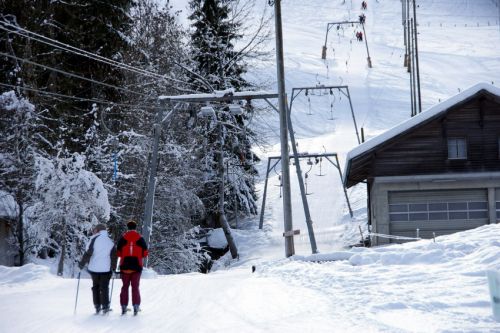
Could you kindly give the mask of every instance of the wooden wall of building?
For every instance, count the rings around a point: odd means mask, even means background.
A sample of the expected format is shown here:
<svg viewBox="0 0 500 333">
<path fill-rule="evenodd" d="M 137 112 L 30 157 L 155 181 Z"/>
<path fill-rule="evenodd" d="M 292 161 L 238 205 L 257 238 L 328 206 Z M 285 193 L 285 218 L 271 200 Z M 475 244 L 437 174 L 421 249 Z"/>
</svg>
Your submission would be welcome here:
<svg viewBox="0 0 500 333">
<path fill-rule="evenodd" d="M 469 100 L 453 107 L 434 118 L 427 121 L 408 131 L 388 140 L 374 149 L 357 157 L 352 160 L 348 183 L 349 186 L 363 180 L 381 176 L 399 176 L 464 172 L 500 171 L 500 149 L 499 145 L 500 131 L 500 103 L 497 97 L 482 91 Z M 467 160 L 448 160 L 448 138 L 467 138 Z"/>
</svg>

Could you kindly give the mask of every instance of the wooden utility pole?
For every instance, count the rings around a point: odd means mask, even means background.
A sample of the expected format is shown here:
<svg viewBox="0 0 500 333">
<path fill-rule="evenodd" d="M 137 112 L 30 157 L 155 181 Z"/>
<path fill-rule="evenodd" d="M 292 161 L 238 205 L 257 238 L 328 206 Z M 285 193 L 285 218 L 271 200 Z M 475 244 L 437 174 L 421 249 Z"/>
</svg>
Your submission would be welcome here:
<svg viewBox="0 0 500 333">
<path fill-rule="evenodd" d="M 414 27 L 413 32 L 414 30 L 415 46 L 415 64 L 416 72 L 417 84 L 418 104 L 418 113 L 422 112 L 421 99 L 420 79 L 419 70 L 419 66 L 418 45 L 418 35 L 417 28 L 416 7 L 416 0 L 413 0 L 413 23 Z"/>
<path fill-rule="evenodd" d="M 152 229 L 152 221 L 154 201 L 154 196 L 156 184 L 156 180 L 158 160 L 158 154 L 159 142 L 161 131 L 161 126 L 163 114 L 163 110 L 161 107 L 157 114 L 155 123 L 153 129 L 153 140 L 152 155 L 151 160 L 149 166 L 149 176 L 145 207 L 142 229 L 143 236 L 146 241 L 148 246 L 150 246 L 150 241 Z M 146 267 L 148 263 L 148 259 L 146 259 L 145 265 Z"/>
<path fill-rule="evenodd" d="M 275 23 L 276 45 L 277 74 L 279 101 L 280 134 L 281 150 L 282 172 L 283 194 L 284 235 L 285 241 L 285 256 L 289 257 L 295 254 L 293 234 L 292 212 L 290 182 L 289 157 L 288 149 L 287 116 L 288 113 L 286 99 L 285 82 L 284 63 L 283 40 L 281 13 L 281 0 L 274 0 Z"/>
<path fill-rule="evenodd" d="M 220 179 L 219 188 L 219 221 L 222 228 L 224 232 L 229 248 L 232 258 L 234 259 L 238 257 L 238 253 L 236 245 L 232 236 L 230 227 L 225 214 L 224 205 L 224 172 L 223 151 L 224 141 L 223 136 L 222 125 L 220 121 L 218 121 L 219 142 L 220 146 L 218 160 L 218 174 Z"/>
<path fill-rule="evenodd" d="M 408 67 L 408 52 L 409 46 L 408 48 L 407 31 L 407 0 L 401 0 L 402 6 L 402 22 L 404 29 L 404 42 L 405 48 L 404 63 L 404 67 Z"/>
</svg>

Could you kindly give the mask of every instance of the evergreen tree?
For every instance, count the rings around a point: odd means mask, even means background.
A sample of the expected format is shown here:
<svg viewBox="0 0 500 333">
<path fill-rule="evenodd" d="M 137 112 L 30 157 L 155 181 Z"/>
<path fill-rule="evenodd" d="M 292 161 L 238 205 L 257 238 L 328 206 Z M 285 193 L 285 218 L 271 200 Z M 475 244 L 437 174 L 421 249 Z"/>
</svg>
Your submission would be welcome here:
<svg viewBox="0 0 500 333">
<path fill-rule="evenodd" d="M 129 14 L 133 0 L 94 1 L 43 1 L 8 0 L 0 2 L 2 27 L 13 31 L 0 33 L 0 51 L 7 55 L 0 58 L 0 66 L 3 83 L 15 86 L 19 95 L 28 96 L 43 116 L 38 118 L 39 122 L 36 134 L 32 136 L 39 147 L 38 152 L 45 157 L 71 157 L 75 151 L 92 157 L 85 160 L 91 170 L 104 174 L 113 162 L 113 157 L 93 156 L 98 152 L 115 151 L 107 147 L 115 143 L 101 125 L 108 114 L 113 114 L 113 126 L 117 126 L 124 113 L 122 107 L 116 105 L 109 107 L 109 103 L 128 103 L 128 92 L 111 86 L 124 87 L 125 74 L 122 70 L 95 60 L 42 43 L 38 37 L 27 38 L 15 33 L 18 27 L 117 61 L 123 61 L 123 55 L 129 47 L 128 35 L 132 21 Z M 29 154 L 29 169 L 34 170 L 33 154 Z M 105 100 L 107 103 L 96 105 L 91 99 Z M 76 78 L 76 74 L 94 81 L 92 82 Z M 34 185 L 32 181 L 30 188 L 31 198 Z M 60 217 L 64 217 L 65 211 L 59 210 Z M 132 135 L 124 135 L 125 143 Z M 22 237 L 23 233 L 17 232 L 17 238 Z M 67 76 L 62 72 L 70 73 L 74 76 Z M 62 95 L 72 96 L 76 98 L 63 97 Z M 5 126 L 15 126 L 14 122 Z M 58 98 L 50 94 L 59 94 Z M 103 86 L 99 81 L 108 85 Z M 0 144 L 9 144 L 4 141 Z"/>
<path fill-rule="evenodd" d="M 202 126 L 197 129 L 199 144 L 198 155 L 201 161 L 201 167 L 204 173 L 204 187 L 199 194 L 205 205 L 207 213 L 207 225 L 213 225 L 213 220 L 218 220 L 219 190 L 220 179 L 217 172 L 218 164 L 217 159 L 218 151 L 222 149 L 226 171 L 224 210 L 235 218 L 237 213 L 245 215 L 256 214 L 256 197 L 254 181 L 257 172 L 253 165 L 257 159 L 251 152 L 251 139 L 253 132 L 246 128 L 245 121 L 247 115 L 232 116 L 225 105 L 219 105 L 217 109 L 217 120 L 223 127 L 221 136 L 214 126 L 205 128 L 206 120 L 199 121 Z M 248 89 L 249 85 L 243 77 L 247 68 L 244 50 L 236 50 L 235 43 L 244 36 L 240 31 L 242 24 L 235 16 L 235 9 L 240 1 L 222 0 L 191 0 L 190 4 L 192 25 L 191 40 L 191 51 L 193 71 L 195 74 L 191 76 L 192 82 L 196 82 L 200 91 L 209 92 L 216 90 L 241 90 Z M 223 147 L 220 146 L 222 138 Z"/>
<path fill-rule="evenodd" d="M 209 85 L 200 83 L 198 86 L 200 91 L 211 92 L 210 87 L 216 90 L 222 90 L 232 88 L 236 90 L 249 86 L 242 76 L 246 71 L 246 65 L 241 62 L 234 62 L 237 54 L 234 43 L 243 36 L 237 32 L 241 25 L 230 18 L 232 0 L 192 0 L 189 2 L 192 13 L 188 18 L 194 22 L 192 24 L 193 30 L 191 34 L 192 56 L 196 73 L 207 81 Z M 192 77 L 193 82 L 199 82 L 198 77 Z"/>
<path fill-rule="evenodd" d="M 74 53 L 68 52 L 40 42 L 38 38 L 28 38 L 12 32 L 1 35 L 2 52 L 9 54 L 0 61 L 0 66 L 6 81 L 25 89 L 21 90 L 38 107 L 47 109 L 51 117 L 46 122 L 51 143 L 58 141 L 70 152 L 84 152 L 89 143 L 85 135 L 95 120 L 91 112 L 93 102 L 84 99 L 98 99 L 113 102 L 119 102 L 123 100 L 124 91 L 110 86 L 120 86 L 123 80 L 123 72 L 111 65 L 98 62 Z M 93 1 L 72 0 L 68 1 L 44 1 L 8 0 L 2 3 L 2 19 L 8 23 L 2 27 L 15 31 L 17 27 L 31 31 L 69 45 L 118 61 L 122 61 L 124 51 L 128 46 L 126 35 L 131 23 L 128 13 L 132 5 L 132 0 Z M 55 98 L 51 95 L 33 92 L 30 88 L 52 93 L 74 96 L 80 99 Z M 88 78 L 91 82 L 77 78 L 76 75 Z M 108 87 L 98 83 L 103 81 Z M 49 145 L 46 149 L 55 149 Z M 74 74 L 69 76 L 63 72 Z"/>
</svg>

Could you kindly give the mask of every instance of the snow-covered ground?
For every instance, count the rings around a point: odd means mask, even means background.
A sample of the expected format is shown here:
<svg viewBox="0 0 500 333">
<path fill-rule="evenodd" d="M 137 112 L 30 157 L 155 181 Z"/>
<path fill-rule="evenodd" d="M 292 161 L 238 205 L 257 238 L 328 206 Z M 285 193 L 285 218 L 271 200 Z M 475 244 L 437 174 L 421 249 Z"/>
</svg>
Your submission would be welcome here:
<svg viewBox="0 0 500 333">
<path fill-rule="evenodd" d="M 162 276 L 141 280 L 143 310 L 136 318 L 129 315 L 122 317 L 116 312 L 120 282 L 115 280 L 112 301 L 115 311 L 106 317 L 93 315 L 89 279 L 82 279 L 76 316 L 73 313 L 77 281 L 73 279 L 63 279 L 50 274 L 47 268 L 31 264 L 20 268 L 8 268 L 0 266 L 0 332 L 360 332 L 499 332 L 500 324 L 492 319 L 485 270 L 498 268 L 500 257 L 499 224 L 453 235 L 437 238 L 435 243 L 431 240 L 373 249 L 359 248 L 328 255 L 342 260 L 321 263 L 302 260 L 308 258 L 280 259 L 259 262 L 253 274 L 247 265 L 208 274 L 190 274 Z"/>
<path fill-rule="evenodd" d="M 245 229 L 233 231 L 241 255 L 238 261 L 221 260 L 216 271 L 208 275 L 192 274 L 150 277 L 141 281 L 143 310 L 138 317 L 121 317 L 117 312 L 120 281 L 115 281 L 113 300 L 114 313 L 106 317 L 92 315 L 89 278 L 81 279 L 77 314 L 73 315 L 77 280 L 58 278 L 42 265 L 29 265 L 19 268 L 0 267 L 0 332 L 335 332 L 500 332 L 500 325 L 492 317 L 485 270 L 500 268 L 500 226 L 493 225 L 453 235 L 399 245 L 369 249 L 359 248 L 347 250 L 346 245 L 360 240 L 358 226 L 366 221 L 366 189 L 361 184 L 348 190 L 355 217 L 350 219 L 337 169 L 323 160 L 320 178 L 318 165 L 313 165 L 308 178 L 309 202 L 320 253 L 325 257 L 340 260 L 320 263 L 312 261 L 295 173 L 292 165 L 292 196 L 294 229 L 300 229 L 302 234 L 295 238 L 297 257 L 284 259 L 282 203 L 278 177 L 279 167 L 271 172 L 263 230 L 258 230 L 258 218 L 239 222 Z M 366 138 L 374 136 L 410 117 L 409 75 L 403 65 L 404 48 L 401 20 L 401 2 L 397 0 L 368 1 L 366 31 L 373 68 L 367 68 L 365 45 L 354 38 L 355 27 L 345 27 L 344 32 L 332 29 L 329 34 L 327 61 L 320 60 L 327 22 L 358 19 L 361 0 L 286 0 L 282 2 L 287 93 L 293 88 L 318 84 L 349 86 L 358 126 L 364 128 Z M 500 47 L 499 11 L 492 0 L 419 0 L 418 5 L 420 66 L 423 110 L 481 81 L 500 85 Z M 336 93 L 332 95 L 299 95 L 293 102 L 292 117 L 300 152 L 334 152 L 339 154 L 342 170 L 346 153 L 358 144 L 347 99 Z M 253 125 L 264 131 L 272 146 L 265 151 L 258 151 L 262 159 L 259 169 L 264 175 L 268 156 L 279 155 L 278 116 L 272 111 L 254 116 Z M 271 63 L 260 66 L 250 77 L 274 78 L 276 71 Z M 185 9 L 185 0 L 171 1 L 176 9 Z M 306 172 L 310 168 L 303 160 L 302 169 Z"/>
</svg>

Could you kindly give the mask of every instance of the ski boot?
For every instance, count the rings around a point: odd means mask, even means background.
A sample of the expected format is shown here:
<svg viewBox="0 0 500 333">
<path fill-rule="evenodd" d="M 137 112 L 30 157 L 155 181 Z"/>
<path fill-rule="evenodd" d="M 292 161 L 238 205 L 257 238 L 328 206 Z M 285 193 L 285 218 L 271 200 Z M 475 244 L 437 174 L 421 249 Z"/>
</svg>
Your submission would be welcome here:
<svg viewBox="0 0 500 333">
<path fill-rule="evenodd" d="M 110 306 L 108 305 L 104 306 L 102 308 L 102 314 L 104 315 L 108 314 L 111 310 Z"/>
<path fill-rule="evenodd" d="M 134 316 L 136 316 L 140 310 L 139 306 L 140 305 L 137 304 L 133 305 L 134 312 Z"/>
<path fill-rule="evenodd" d="M 126 305 L 122 305 L 121 308 L 122 311 L 121 314 L 124 315 L 127 313 L 127 307 Z"/>
<path fill-rule="evenodd" d="M 100 314 L 101 309 L 101 305 L 95 305 L 95 313 L 96 315 Z"/>
</svg>

